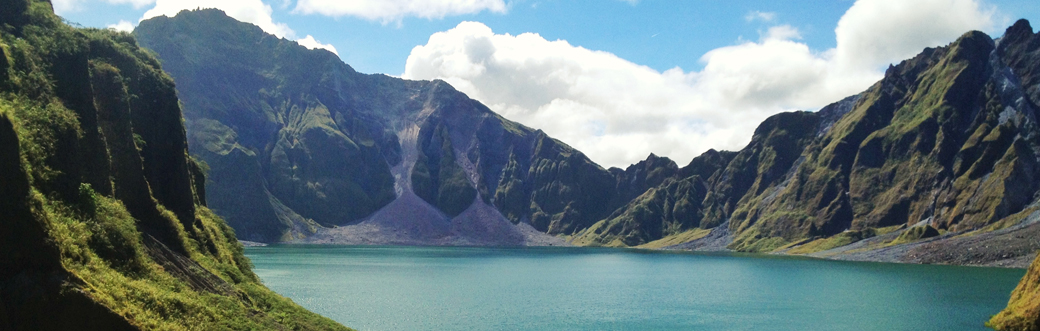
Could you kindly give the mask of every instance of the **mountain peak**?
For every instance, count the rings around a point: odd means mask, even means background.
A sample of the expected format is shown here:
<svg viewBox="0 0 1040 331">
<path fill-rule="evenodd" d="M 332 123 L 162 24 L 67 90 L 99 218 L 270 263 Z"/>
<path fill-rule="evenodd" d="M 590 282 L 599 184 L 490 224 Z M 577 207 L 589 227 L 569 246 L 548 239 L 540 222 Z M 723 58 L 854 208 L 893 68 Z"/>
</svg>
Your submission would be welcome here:
<svg viewBox="0 0 1040 331">
<path fill-rule="evenodd" d="M 1017 40 L 1025 38 L 1029 38 L 1033 33 L 1033 29 L 1029 21 L 1025 19 L 1020 19 L 1013 24 L 1013 25 L 1006 29 L 1004 36 L 1005 39 L 1013 40 Z"/>
<path fill-rule="evenodd" d="M 972 30 L 961 35 L 951 46 L 959 45 L 972 50 L 980 50 L 988 53 L 994 46 L 994 40 L 987 34 L 977 30 Z"/>
</svg>

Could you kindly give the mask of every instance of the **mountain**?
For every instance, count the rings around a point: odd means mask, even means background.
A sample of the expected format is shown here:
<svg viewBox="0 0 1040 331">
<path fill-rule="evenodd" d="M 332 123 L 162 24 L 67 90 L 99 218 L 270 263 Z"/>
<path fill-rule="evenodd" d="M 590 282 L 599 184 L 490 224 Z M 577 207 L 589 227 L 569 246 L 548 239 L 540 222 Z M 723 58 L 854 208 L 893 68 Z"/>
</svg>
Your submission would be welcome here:
<svg viewBox="0 0 1040 331">
<path fill-rule="evenodd" d="M 1040 246 L 1033 238 L 1040 236 L 1040 183 L 1036 177 L 1040 155 L 1037 115 L 1040 103 L 1040 37 L 1025 20 L 1014 23 L 999 40 L 973 30 L 945 47 L 930 48 L 886 70 L 884 78 L 865 91 L 812 112 L 781 113 L 768 118 L 755 131 L 748 146 L 736 152 L 710 150 L 681 168 L 672 160 L 654 155 L 625 169 L 603 169 L 576 150 L 536 130 L 505 119 L 441 81 L 409 81 L 381 75 L 359 74 L 328 51 L 310 50 L 212 10 L 197 10 L 143 21 L 134 33 L 142 45 L 155 51 L 176 83 L 184 104 L 188 144 L 208 166 L 208 203 L 248 240 L 362 244 L 521 245 L 572 244 L 581 245 L 784 253 L 853 260 L 1026 267 Z M 1036 272 L 1029 272 L 1006 311 L 990 322 L 995 326 L 1035 325 Z"/>
<path fill-rule="evenodd" d="M 1040 245 L 1030 239 L 1040 235 L 1037 166 L 1040 161 L 1037 120 L 1040 98 L 1040 38 L 1024 19 L 1008 29 L 997 41 L 978 31 L 966 33 L 949 46 L 925 49 L 920 55 L 889 68 L 883 79 L 862 93 L 839 101 L 814 113 L 798 112 L 774 115 L 760 125 L 749 144 L 730 159 L 713 150 L 697 158 L 665 183 L 648 191 L 577 236 L 579 244 L 711 249 L 802 254 L 833 258 L 902 262 L 1026 266 Z"/>
<path fill-rule="evenodd" d="M 0 330 L 276 329 L 347 330 L 341 325 L 304 309 L 262 286 L 231 229 L 205 206 L 204 169 L 190 156 L 174 83 L 161 69 L 158 61 L 138 45 L 131 35 L 107 30 L 73 29 L 55 16 L 49 1 L 0 0 L 0 119 L 0 252 Z"/>
<path fill-rule="evenodd" d="M 209 168 L 207 201 L 244 239 L 268 242 L 282 241 L 367 244 L 507 245 L 570 244 L 783 253 L 856 260 L 984 265 L 1027 266 L 1039 245 L 1027 239 L 1040 233 L 1036 170 L 1040 148 L 1036 118 L 1040 93 L 1035 34 L 1027 21 L 1016 22 L 998 41 L 974 30 L 945 47 L 931 48 L 887 70 L 883 79 L 865 91 L 813 112 L 780 113 L 763 121 L 746 147 L 736 152 L 710 150 L 681 168 L 674 161 L 654 155 L 625 169 L 603 169 L 576 150 L 538 131 L 505 119 L 441 81 L 415 81 L 358 73 L 326 50 L 310 50 L 230 18 L 216 10 L 199 10 L 146 20 L 134 31 L 142 45 L 155 51 L 174 80 L 184 105 L 189 146 Z"/>
<path fill-rule="evenodd" d="M 746 194 L 761 192 L 779 180 L 797 159 L 797 154 L 816 133 L 822 113 L 799 112 L 778 114 L 767 119 L 757 128 L 749 145 L 739 153 L 719 152 L 711 150 L 692 160 L 689 165 L 677 173 L 686 174 L 685 178 L 675 176 L 662 185 L 651 189 L 591 228 L 579 237 L 580 243 L 619 246 L 637 246 L 671 236 L 684 236 L 684 240 L 696 239 L 708 233 L 700 230 L 718 227 L 725 223 Z"/>
<path fill-rule="evenodd" d="M 1022 86 L 1027 87 L 1025 94 L 1034 106 L 1040 103 L 1040 64 L 1036 60 L 1040 55 L 1040 33 L 1032 34 L 1032 27 L 1023 19 L 1007 30 L 997 48 L 997 53 L 1007 59 L 1003 62 L 1015 72 L 1020 73 Z M 1012 293 L 1008 306 L 1005 310 L 992 318 L 987 325 L 999 330 L 1040 330 L 1040 257 L 1036 257 L 1026 274 Z"/>
<path fill-rule="evenodd" d="M 176 83 L 184 106 L 189 145 L 209 167 L 207 203 L 232 226 L 241 239 L 266 242 L 293 241 L 352 243 L 485 245 L 564 244 L 553 235 L 570 235 L 593 224 L 627 201 L 618 197 L 617 178 L 627 172 L 603 169 L 580 152 L 538 131 L 505 119 L 441 81 L 410 81 L 387 76 L 359 74 L 329 51 L 307 49 L 294 42 L 269 35 L 253 25 L 236 21 L 217 10 L 198 10 L 143 21 L 133 33 L 144 47 L 154 50 Z"/>
</svg>

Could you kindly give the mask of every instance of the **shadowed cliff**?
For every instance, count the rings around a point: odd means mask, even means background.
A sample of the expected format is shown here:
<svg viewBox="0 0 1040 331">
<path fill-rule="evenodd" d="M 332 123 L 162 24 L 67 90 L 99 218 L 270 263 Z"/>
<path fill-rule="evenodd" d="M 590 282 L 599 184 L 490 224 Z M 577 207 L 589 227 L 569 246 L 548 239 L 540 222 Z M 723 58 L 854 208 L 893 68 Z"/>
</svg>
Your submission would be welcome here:
<svg viewBox="0 0 1040 331">
<path fill-rule="evenodd" d="M 128 34 L 105 30 L 73 29 L 56 17 L 48 1 L 0 0 L 0 121 L 0 245 L 0 330 L 47 330 L 234 329 L 347 329 L 332 321 L 312 313 L 265 288 L 252 271 L 232 230 L 205 206 L 204 168 L 188 156 L 186 137 L 173 81 L 161 70 L 158 61 Z"/>
</svg>

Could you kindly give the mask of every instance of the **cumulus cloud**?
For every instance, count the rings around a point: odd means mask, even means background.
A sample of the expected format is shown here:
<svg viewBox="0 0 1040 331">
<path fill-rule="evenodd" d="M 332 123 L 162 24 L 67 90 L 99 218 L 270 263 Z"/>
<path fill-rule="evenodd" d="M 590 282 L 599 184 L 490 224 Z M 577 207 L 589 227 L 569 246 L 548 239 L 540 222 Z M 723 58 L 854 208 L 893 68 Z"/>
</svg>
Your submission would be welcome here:
<svg viewBox="0 0 1040 331">
<path fill-rule="evenodd" d="M 369 20 L 386 23 L 400 20 L 405 17 L 415 17 L 431 19 L 436 19 L 454 15 L 478 13 L 485 10 L 500 13 L 506 12 L 507 6 L 504 0 L 357 0 L 351 1 L 329 0 L 299 0 L 293 12 L 308 14 L 318 14 L 335 17 L 346 16 L 354 16 Z"/>
<path fill-rule="evenodd" d="M 133 6 L 134 8 L 139 9 L 156 2 L 156 0 L 105 0 L 105 2 L 116 4 L 128 4 Z"/>
<path fill-rule="evenodd" d="M 776 16 L 776 12 L 769 12 L 753 11 L 745 15 L 745 20 L 749 22 L 757 21 L 770 22 L 775 20 Z"/>
<path fill-rule="evenodd" d="M 296 42 L 305 47 L 309 49 L 324 49 L 329 51 L 337 55 L 339 55 L 335 47 L 329 44 L 322 44 L 311 35 L 307 35 L 307 36 L 301 39 L 296 40 Z"/>
<path fill-rule="evenodd" d="M 758 42 L 747 41 L 713 50 L 699 58 L 705 65 L 701 71 L 687 72 L 678 67 L 662 72 L 622 59 L 610 53 L 582 48 L 562 40 L 550 41 L 533 32 L 518 35 L 496 34 L 482 23 L 464 22 L 450 30 L 433 34 L 425 45 L 415 47 L 408 58 L 403 77 L 413 79 L 442 79 L 508 118 L 542 130 L 587 153 L 594 160 L 606 166 L 625 166 L 643 158 L 652 151 L 684 163 L 709 148 L 736 150 L 745 146 L 758 123 L 774 113 L 798 109 L 815 109 L 861 91 L 880 78 L 886 65 L 912 56 L 925 47 L 944 45 L 970 29 L 987 29 L 993 13 L 971 0 L 919 0 L 909 4 L 902 0 L 859 0 L 846 12 L 836 28 L 837 48 L 817 52 L 798 41 L 801 33 L 792 26 L 780 25 L 769 28 Z"/>
<path fill-rule="evenodd" d="M 108 29 L 112 29 L 118 31 L 127 32 L 131 32 L 134 30 L 135 26 L 134 24 L 128 21 L 124 20 L 120 20 L 119 22 L 115 24 L 111 24 L 107 26 Z"/>
<path fill-rule="evenodd" d="M 51 2 L 56 14 L 63 15 L 73 12 L 79 11 L 83 9 L 85 4 L 89 0 L 52 0 Z M 128 4 L 137 9 L 142 8 L 155 2 L 157 0 L 103 0 L 103 2 L 114 4 Z"/>
<path fill-rule="evenodd" d="M 925 0 L 903 1 L 877 0 L 858 0 L 843 16 L 835 29 L 838 45 L 836 56 L 849 67 L 884 65 L 893 60 L 910 57 L 921 51 L 922 47 L 946 44 L 968 30 L 992 30 L 995 8 L 985 8 L 976 0 Z"/>
</svg>

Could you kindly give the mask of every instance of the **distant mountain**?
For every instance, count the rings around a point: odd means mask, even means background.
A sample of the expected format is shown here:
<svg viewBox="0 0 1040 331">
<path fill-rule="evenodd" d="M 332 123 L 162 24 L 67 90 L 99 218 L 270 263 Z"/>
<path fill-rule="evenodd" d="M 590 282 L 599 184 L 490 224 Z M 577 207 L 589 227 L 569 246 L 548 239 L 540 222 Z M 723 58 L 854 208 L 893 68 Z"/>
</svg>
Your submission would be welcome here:
<svg viewBox="0 0 1040 331">
<path fill-rule="evenodd" d="M 0 0 L 0 231 L 0 330 L 175 330 L 182 329 L 231 330 L 348 330 L 339 324 L 304 309 L 264 287 L 252 269 L 231 229 L 206 207 L 203 169 L 190 156 L 174 84 L 151 54 L 138 46 L 132 35 L 108 30 L 71 28 L 55 15 L 49 1 Z"/>
<path fill-rule="evenodd" d="M 545 235 L 570 235 L 590 226 L 627 201 L 618 197 L 616 174 L 597 166 L 582 153 L 538 131 L 507 120 L 441 81 L 410 81 L 382 75 L 359 74 L 328 51 L 309 49 L 265 33 L 254 25 L 236 21 L 217 10 L 184 11 L 173 18 L 159 17 L 143 21 L 134 32 L 142 45 L 155 51 L 176 83 L 184 104 L 189 144 L 209 166 L 208 202 L 244 239 L 267 242 L 300 240 L 347 243 L 506 245 L 564 243 L 560 239 Z"/>
<path fill-rule="evenodd" d="M 840 258 L 887 261 L 1025 266 L 1040 245 L 1030 239 L 1040 235 L 1040 206 L 1037 199 L 1040 183 L 1037 175 L 1040 147 L 1037 120 L 1040 98 L 1040 39 L 1024 19 L 1007 30 L 1004 37 L 995 41 L 981 32 L 969 32 L 948 46 L 930 49 L 887 70 L 884 78 L 865 92 L 828 106 L 816 113 L 784 113 L 769 118 L 756 130 L 751 143 L 729 160 L 713 150 L 698 158 L 663 185 L 651 189 L 578 236 L 578 243 L 618 246 L 661 246 L 665 244 L 688 249 L 728 249 L 753 252 L 782 252 Z M 695 162 L 699 173 L 692 174 Z"/>
<path fill-rule="evenodd" d="M 998 42 L 979 32 L 969 32 L 947 47 L 932 48 L 887 70 L 884 78 L 866 91 L 816 111 L 775 114 L 760 125 L 748 146 L 738 152 L 710 151 L 681 168 L 669 159 L 655 155 L 626 169 L 603 169 L 576 150 L 540 132 L 505 119 L 441 81 L 415 81 L 357 73 L 328 51 L 307 49 L 230 18 L 215 9 L 144 20 L 134 33 L 145 47 L 155 50 L 176 83 L 184 104 L 189 144 L 209 166 L 208 200 L 212 208 L 227 218 L 241 237 L 252 240 L 345 243 L 483 245 L 573 244 L 780 252 L 852 259 L 1025 266 L 1038 245 L 1019 238 L 1040 232 L 1036 170 L 1038 151 L 1036 111 L 1040 96 L 1034 34 L 1026 21 L 1017 22 Z"/>
</svg>

